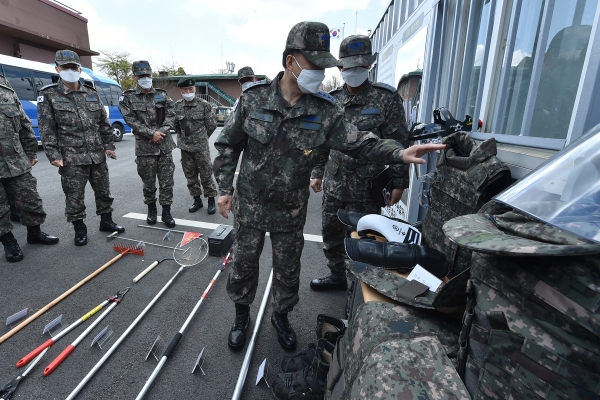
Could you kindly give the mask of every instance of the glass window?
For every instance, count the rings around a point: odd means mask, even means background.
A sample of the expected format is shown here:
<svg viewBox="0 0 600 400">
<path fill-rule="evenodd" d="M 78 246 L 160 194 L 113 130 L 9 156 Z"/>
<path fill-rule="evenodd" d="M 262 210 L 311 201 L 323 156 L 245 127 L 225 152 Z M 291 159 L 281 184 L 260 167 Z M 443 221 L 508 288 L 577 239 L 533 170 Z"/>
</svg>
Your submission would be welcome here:
<svg viewBox="0 0 600 400">
<path fill-rule="evenodd" d="M 474 115 L 475 108 L 478 92 L 479 81 L 484 55 L 487 50 L 485 47 L 487 36 L 488 22 L 492 4 L 490 0 L 487 0 L 482 8 L 479 20 L 478 28 L 476 24 L 473 29 L 477 31 L 475 42 L 473 45 L 475 49 L 472 62 L 471 63 L 472 67 L 469 74 L 469 81 L 466 95 L 465 108 L 463 114 Z"/>
<path fill-rule="evenodd" d="M 505 101 L 500 112 L 500 117 L 498 129 L 498 133 L 514 135 L 519 135 L 521 128 L 532 72 L 533 63 L 537 45 L 544 2 L 543 0 L 530 0 L 522 3 L 520 15 L 518 19 L 518 25 L 513 53 L 507 56 L 511 58 Z"/>
<path fill-rule="evenodd" d="M 16 67 L 8 66 L 3 66 L 4 74 L 15 91 L 20 100 L 36 100 L 35 92 L 34 91 L 34 87 L 31 76 L 31 71 L 26 69 Z"/>
<path fill-rule="evenodd" d="M 106 105 L 110 105 L 111 96 L 109 84 L 102 82 L 97 81 L 96 83 L 95 81 L 95 87 L 97 91 L 102 102 Z"/>
<path fill-rule="evenodd" d="M 597 0 L 578 0 L 576 1 L 556 1 L 554 7 L 542 67 L 539 86 L 536 96 L 529 136 L 562 139 L 566 139 L 586 55 L 594 17 L 597 5 Z"/>
<path fill-rule="evenodd" d="M 54 74 L 39 72 L 34 72 L 34 80 L 36 88 L 37 92 L 38 91 L 45 86 L 49 85 L 50 84 L 58 82 L 59 77 L 58 74 Z"/>
<path fill-rule="evenodd" d="M 111 99 L 112 103 L 110 105 L 114 106 L 118 106 L 119 98 L 122 94 L 122 90 L 119 86 L 115 85 L 110 85 Z"/>
</svg>

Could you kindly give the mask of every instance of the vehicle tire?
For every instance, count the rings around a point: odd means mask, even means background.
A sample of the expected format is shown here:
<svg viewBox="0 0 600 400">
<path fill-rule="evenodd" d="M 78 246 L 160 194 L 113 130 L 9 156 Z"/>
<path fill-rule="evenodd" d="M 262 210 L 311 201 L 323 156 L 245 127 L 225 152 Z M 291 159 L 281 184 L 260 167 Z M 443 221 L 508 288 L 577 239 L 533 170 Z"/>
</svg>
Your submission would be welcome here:
<svg viewBox="0 0 600 400">
<path fill-rule="evenodd" d="M 114 142 L 120 142 L 123 138 L 124 133 L 124 129 L 120 124 L 116 123 L 115 122 L 112 126 L 113 130 L 114 140 Z"/>
</svg>

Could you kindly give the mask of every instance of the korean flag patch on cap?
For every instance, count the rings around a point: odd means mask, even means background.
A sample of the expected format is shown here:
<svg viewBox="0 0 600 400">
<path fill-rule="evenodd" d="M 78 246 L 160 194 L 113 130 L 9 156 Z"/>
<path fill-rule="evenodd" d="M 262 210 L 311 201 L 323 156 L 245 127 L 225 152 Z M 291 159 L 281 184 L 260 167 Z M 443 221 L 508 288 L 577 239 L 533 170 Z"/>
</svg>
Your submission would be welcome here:
<svg viewBox="0 0 600 400">
<path fill-rule="evenodd" d="M 45 96 L 41 95 L 37 97 L 37 102 L 39 103 L 44 102 L 44 97 Z"/>
</svg>

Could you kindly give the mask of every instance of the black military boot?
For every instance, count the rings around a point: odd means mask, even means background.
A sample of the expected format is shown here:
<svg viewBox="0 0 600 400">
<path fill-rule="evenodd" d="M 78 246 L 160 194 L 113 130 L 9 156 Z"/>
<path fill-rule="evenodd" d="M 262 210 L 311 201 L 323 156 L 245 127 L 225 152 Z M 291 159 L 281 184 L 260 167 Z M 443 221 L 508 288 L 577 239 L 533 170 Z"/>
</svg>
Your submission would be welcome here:
<svg viewBox="0 0 600 400">
<path fill-rule="evenodd" d="M 318 291 L 337 290 L 347 290 L 347 279 L 345 273 L 333 273 L 328 276 L 323 278 L 319 278 L 315 279 L 310 282 L 310 287 L 314 290 Z"/>
<path fill-rule="evenodd" d="M 246 333 L 249 326 L 250 320 L 250 306 L 241 304 L 235 304 L 236 311 L 236 315 L 234 323 L 230 331 L 228 341 L 229 348 L 233 350 L 237 351 L 241 350 L 244 346 L 246 341 Z"/>
<path fill-rule="evenodd" d="M 169 205 L 163 205 L 162 208 L 162 212 L 161 219 L 164 224 L 168 227 L 171 228 L 176 226 L 175 222 L 172 216 L 171 215 L 171 206 Z"/>
<path fill-rule="evenodd" d="M 208 203 L 207 214 L 211 215 L 216 213 L 216 209 L 215 198 L 213 197 L 209 197 L 208 199 Z"/>
<path fill-rule="evenodd" d="M 197 211 L 202 208 L 203 208 L 203 204 L 202 200 L 200 196 L 196 196 L 195 198 L 194 196 L 194 201 L 192 205 L 189 208 L 189 212 L 192 213 Z"/>
<path fill-rule="evenodd" d="M 278 341 L 283 349 L 286 351 L 291 351 L 295 350 L 296 346 L 296 335 L 290 325 L 288 318 L 288 313 L 279 313 L 273 312 L 272 314 L 271 321 L 277 332 L 278 336 Z"/>
<path fill-rule="evenodd" d="M 157 220 L 157 209 L 156 202 L 154 202 L 148 204 L 147 224 L 152 225 L 156 224 Z"/>
<path fill-rule="evenodd" d="M 19 211 L 14 205 L 10 205 L 10 221 L 15 222 L 20 222 L 21 220 L 21 216 Z"/>
<path fill-rule="evenodd" d="M 87 244 L 87 228 L 83 221 L 84 220 L 75 220 L 77 221 L 73 221 L 74 231 L 75 231 L 74 244 L 77 246 L 83 246 Z"/>
<path fill-rule="evenodd" d="M 121 233 L 125 232 L 125 228 L 122 226 L 116 224 L 112 219 L 112 213 L 108 212 L 110 213 L 101 214 L 101 220 L 99 228 L 100 231 L 109 232 L 115 232 Z"/>
<path fill-rule="evenodd" d="M 8 262 L 17 262 L 23 260 L 23 254 L 17 241 L 12 232 L 8 232 L 0 237 L 0 242 L 4 245 L 5 257 Z"/>
<path fill-rule="evenodd" d="M 40 224 L 35 226 L 27 226 L 27 243 L 32 244 L 54 245 L 60 241 L 56 236 L 49 235 L 41 231 Z"/>
</svg>

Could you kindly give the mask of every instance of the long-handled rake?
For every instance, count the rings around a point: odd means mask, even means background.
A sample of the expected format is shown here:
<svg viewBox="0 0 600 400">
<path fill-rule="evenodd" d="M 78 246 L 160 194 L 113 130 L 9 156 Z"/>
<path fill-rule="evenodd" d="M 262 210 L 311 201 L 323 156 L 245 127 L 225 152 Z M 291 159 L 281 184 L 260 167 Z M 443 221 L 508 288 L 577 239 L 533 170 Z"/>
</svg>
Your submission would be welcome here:
<svg viewBox="0 0 600 400">
<path fill-rule="evenodd" d="M 121 253 L 112 259 L 65 292 L 31 316 L 1 337 L 0 338 L 0 344 L 2 343 L 57 304 L 104 270 L 112 265 L 126 254 L 144 255 L 144 249 L 140 244 L 132 245 L 120 242 L 114 242 L 113 247 L 114 251 Z"/>
</svg>

